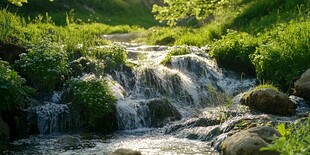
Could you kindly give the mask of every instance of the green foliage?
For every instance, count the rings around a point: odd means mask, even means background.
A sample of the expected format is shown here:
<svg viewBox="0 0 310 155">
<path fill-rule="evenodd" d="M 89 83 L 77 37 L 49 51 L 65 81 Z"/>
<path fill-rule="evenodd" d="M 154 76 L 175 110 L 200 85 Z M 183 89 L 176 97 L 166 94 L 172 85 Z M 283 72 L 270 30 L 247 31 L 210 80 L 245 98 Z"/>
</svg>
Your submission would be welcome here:
<svg viewBox="0 0 310 155">
<path fill-rule="evenodd" d="M 73 105 L 78 111 L 83 118 L 83 125 L 87 127 L 93 127 L 97 125 L 97 121 L 103 118 L 107 114 L 111 113 L 115 108 L 116 98 L 112 94 L 109 89 L 108 82 L 102 78 L 98 78 L 93 75 L 88 74 L 80 78 L 73 78 L 67 81 L 66 86 L 66 90 L 69 95 L 70 93 L 69 99 Z"/>
<path fill-rule="evenodd" d="M 9 0 L 7 1 L 13 4 L 18 6 L 22 6 L 24 4 L 22 3 L 27 3 L 27 0 Z"/>
<path fill-rule="evenodd" d="M 111 25 L 138 25 L 144 27 L 149 27 L 160 24 L 154 19 L 150 9 L 151 5 L 149 0 L 146 1 L 144 0 L 87 0 L 89 1 L 82 0 L 28 0 L 28 3 L 26 3 L 21 7 L 17 7 L 13 5 L 8 2 L 0 2 L 0 7 L 4 7 L 8 6 L 10 10 L 19 12 L 19 14 L 25 17 L 35 18 L 39 14 L 45 14 L 45 12 L 49 12 L 50 15 L 57 25 L 66 25 L 66 12 L 71 12 L 74 8 L 74 13 L 76 18 L 80 21 L 91 23 L 96 22 L 101 23 L 105 23 Z"/>
<path fill-rule="evenodd" d="M 162 64 L 166 65 L 170 63 L 171 61 L 172 56 L 183 55 L 189 54 L 190 52 L 190 48 L 187 46 L 176 46 L 172 48 L 166 56 L 161 62 L 161 64 Z"/>
<path fill-rule="evenodd" d="M 213 13 L 219 5 L 223 5 L 231 2 L 224 0 L 194 0 L 196 1 L 181 0 L 175 1 L 177 0 L 164 0 L 165 5 L 163 6 L 159 6 L 155 4 L 152 11 L 154 13 L 156 13 L 155 18 L 155 19 L 161 21 L 159 22 L 167 21 L 168 26 L 174 26 L 177 24 L 177 20 L 187 18 L 193 16 L 197 18 L 195 19 L 202 20 Z"/>
<path fill-rule="evenodd" d="M 272 89 L 276 91 L 279 91 L 279 89 L 271 84 L 261 84 L 257 86 L 253 89 L 256 90 L 263 89 L 264 88 L 268 88 Z"/>
<path fill-rule="evenodd" d="M 103 60 L 99 60 L 89 57 L 81 57 L 69 63 L 70 73 L 70 75 L 74 77 L 78 76 L 82 76 L 84 74 L 92 74 L 90 73 L 97 75 L 102 75 L 104 72 L 104 62 Z"/>
<path fill-rule="evenodd" d="M 31 88 L 24 85 L 26 81 L 25 79 L 24 79 L 20 76 L 15 71 L 11 69 L 7 62 L 3 61 L 0 60 L 0 114 L 3 112 L 13 111 L 17 109 L 25 108 L 29 100 L 28 100 L 31 94 L 34 93 L 34 89 Z"/>
<path fill-rule="evenodd" d="M 266 147 L 261 148 L 261 150 L 273 150 L 278 152 L 284 155 L 293 155 L 297 154 L 301 155 L 305 155 L 309 154 L 310 150 L 310 117 L 307 118 L 309 119 L 292 124 L 286 129 L 284 124 L 282 123 L 278 126 L 278 130 L 282 136 L 282 137 L 273 140 L 272 144 L 271 144 Z"/>
<path fill-rule="evenodd" d="M 106 65 L 106 71 L 108 71 L 112 69 L 116 69 L 118 67 L 122 64 L 125 64 L 127 59 L 127 52 L 125 47 L 118 44 L 112 44 L 110 45 L 98 48 L 90 48 L 88 52 L 84 54 L 98 59 L 104 60 L 104 61 Z"/>
<path fill-rule="evenodd" d="M 310 20 L 302 22 L 298 22 L 292 21 L 291 24 L 285 25 L 280 25 L 273 30 L 267 33 L 265 37 L 267 41 L 265 44 L 260 45 L 257 49 L 255 53 L 250 56 L 255 67 L 257 74 L 258 78 L 263 81 L 270 81 L 274 84 L 282 86 L 282 89 L 287 89 L 290 85 L 293 79 L 300 76 L 304 71 L 310 68 L 310 38 Z"/>
<path fill-rule="evenodd" d="M 47 92 L 55 90 L 56 84 L 63 82 L 64 78 L 67 74 L 68 71 L 66 54 L 61 45 L 51 41 L 47 40 L 42 40 L 44 41 L 39 42 L 36 46 L 30 49 L 27 54 L 21 54 L 20 59 L 16 63 L 17 67 L 22 74 L 28 79 L 32 86 L 33 86 L 39 90 Z"/>
<path fill-rule="evenodd" d="M 222 37 L 222 39 L 220 40 L 215 41 L 212 45 L 210 55 L 216 59 L 220 66 L 222 66 L 235 71 L 248 73 L 250 74 L 254 74 L 254 67 L 249 57 L 250 54 L 254 53 L 257 46 L 258 46 L 258 42 L 257 39 L 246 33 L 240 33 L 236 31 L 233 31 L 229 30 L 227 35 Z"/>
<path fill-rule="evenodd" d="M 26 24 L 25 23 L 20 17 L 16 16 L 16 14 L 11 13 L 5 9 L 1 10 L 0 11 L 0 15 L 1 13 L 0 20 L 0 40 L 5 43 L 16 44 L 22 44 L 25 39 L 25 35 L 23 32 L 26 30 L 22 27 Z"/>
</svg>

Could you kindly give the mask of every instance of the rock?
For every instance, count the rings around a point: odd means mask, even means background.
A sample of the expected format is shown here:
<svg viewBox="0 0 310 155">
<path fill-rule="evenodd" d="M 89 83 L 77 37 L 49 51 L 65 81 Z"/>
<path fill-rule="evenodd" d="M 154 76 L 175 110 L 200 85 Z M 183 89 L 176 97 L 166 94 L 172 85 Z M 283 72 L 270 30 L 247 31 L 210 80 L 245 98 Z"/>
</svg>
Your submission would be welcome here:
<svg viewBox="0 0 310 155">
<path fill-rule="evenodd" d="M 180 120 L 181 118 L 181 116 L 177 109 L 170 104 L 168 100 L 164 99 L 160 100 L 155 99 L 157 100 L 151 100 L 148 104 L 148 105 L 150 112 L 151 121 L 153 126 L 156 127 L 161 127 L 165 125 L 167 123 L 171 121 Z"/>
<path fill-rule="evenodd" d="M 289 97 L 283 93 L 270 88 L 261 88 L 263 89 L 254 90 L 245 95 L 241 100 L 241 104 L 243 104 L 258 110 L 264 113 L 271 114 L 279 115 L 288 116 L 295 114 L 295 110 L 297 107 L 297 105 L 289 99 Z"/>
<path fill-rule="evenodd" d="M 231 136 L 224 140 L 220 147 L 222 151 L 223 155 L 277 155 L 280 153 L 273 151 L 259 151 L 260 148 L 263 147 L 267 146 L 272 140 L 273 136 L 280 136 L 279 132 L 273 128 L 269 127 L 256 127 L 246 130 L 242 131 Z"/>
<path fill-rule="evenodd" d="M 26 49 L 20 46 L 12 44 L 6 43 L 0 41 L 0 59 L 6 61 L 7 61 L 12 64 L 13 62 L 14 64 L 14 61 L 19 59 L 19 55 L 22 53 L 26 53 L 27 52 Z"/>
<path fill-rule="evenodd" d="M 10 130 L 8 126 L 2 119 L 2 117 L 0 117 L 0 143 L 4 143 L 9 142 L 10 134 Z"/>
<path fill-rule="evenodd" d="M 59 144 L 60 142 L 61 147 L 76 147 L 82 145 L 82 141 L 77 137 L 72 136 L 68 135 L 63 135 L 65 136 L 60 137 L 58 141 Z"/>
<path fill-rule="evenodd" d="M 303 98 L 307 100 L 310 100 L 310 69 L 309 69 L 304 73 L 302 74 L 300 79 L 297 80 L 294 84 L 294 93 L 295 95 Z"/>
<path fill-rule="evenodd" d="M 110 154 L 111 155 L 142 155 L 140 152 L 128 149 L 117 149 L 117 150 Z"/>
</svg>

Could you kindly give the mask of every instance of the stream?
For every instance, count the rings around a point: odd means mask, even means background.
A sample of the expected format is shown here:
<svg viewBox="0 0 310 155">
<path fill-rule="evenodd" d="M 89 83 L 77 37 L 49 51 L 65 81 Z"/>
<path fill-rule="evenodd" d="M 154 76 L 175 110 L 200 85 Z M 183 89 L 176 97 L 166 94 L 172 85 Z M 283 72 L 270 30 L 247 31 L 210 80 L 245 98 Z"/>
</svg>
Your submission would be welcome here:
<svg viewBox="0 0 310 155">
<path fill-rule="evenodd" d="M 208 55 L 207 48 L 190 47 L 190 54 L 177 56 L 173 56 L 169 65 L 165 66 L 160 63 L 172 47 L 162 46 L 147 46 L 132 44 L 125 44 L 128 54 L 128 61 L 136 66 L 131 70 L 125 67 L 112 72 L 106 76 L 109 81 L 111 90 L 117 98 L 117 114 L 119 131 L 110 135 L 100 135 L 92 133 L 82 134 L 72 134 L 72 136 L 77 137 L 81 140 L 78 145 L 70 146 L 65 146 L 58 140 L 65 135 L 70 135 L 66 130 L 68 110 L 67 105 L 58 103 L 61 98 L 62 92 L 56 92 L 43 104 L 29 109 L 29 113 L 37 116 L 37 124 L 41 134 L 14 141 L 8 145 L 0 146 L 0 153 L 7 154 L 52 154 L 75 155 L 83 154 L 102 155 L 108 154 L 119 148 L 125 148 L 140 151 L 143 155 L 184 154 L 219 154 L 218 149 L 223 139 L 232 134 L 251 124 L 264 124 L 282 122 L 291 122 L 305 115 L 310 108 L 299 98 L 292 95 L 291 99 L 299 105 L 296 116 L 290 117 L 284 117 L 269 115 L 251 111 L 248 107 L 239 104 L 240 94 L 254 87 L 257 83 L 256 79 L 248 78 L 220 68 Z M 231 103 L 227 105 L 229 98 L 233 98 Z"/>
</svg>

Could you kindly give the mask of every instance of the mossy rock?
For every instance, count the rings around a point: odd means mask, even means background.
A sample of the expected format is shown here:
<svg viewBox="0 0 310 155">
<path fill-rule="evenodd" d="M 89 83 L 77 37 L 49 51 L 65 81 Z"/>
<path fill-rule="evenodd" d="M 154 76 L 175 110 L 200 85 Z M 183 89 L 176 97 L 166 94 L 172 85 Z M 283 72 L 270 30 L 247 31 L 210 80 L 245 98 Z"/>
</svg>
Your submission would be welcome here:
<svg viewBox="0 0 310 155">
<path fill-rule="evenodd" d="M 261 88 L 259 89 L 255 89 L 252 91 L 248 92 L 248 94 L 244 95 L 241 100 L 241 104 L 246 105 L 250 107 L 260 111 L 264 113 L 271 114 L 286 116 L 289 116 L 295 114 L 295 110 L 297 107 L 297 105 L 289 99 L 289 97 L 285 94 L 272 88 Z"/>
</svg>

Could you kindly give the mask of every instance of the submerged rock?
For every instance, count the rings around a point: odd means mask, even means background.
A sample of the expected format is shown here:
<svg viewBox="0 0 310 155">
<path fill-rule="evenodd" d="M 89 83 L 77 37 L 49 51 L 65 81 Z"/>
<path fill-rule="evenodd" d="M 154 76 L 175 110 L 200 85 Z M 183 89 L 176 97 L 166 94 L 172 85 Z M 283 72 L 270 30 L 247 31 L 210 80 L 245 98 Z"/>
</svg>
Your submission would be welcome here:
<svg viewBox="0 0 310 155">
<path fill-rule="evenodd" d="M 8 126 L 2 119 L 2 117 L 0 117 L 0 143 L 4 143 L 9 142 L 10 130 Z"/>
<path fill-rule="evenodd" d="M 111 155 L 142 155 L 140 152 L 128 149 L 117 149 L 117 150 L 110 154 Z"/>
<path fill-rule="evenodd" d="M 301 78 L 297 80 L 294 84 L 294 94 L 307 100 L 310 100 L 310 69 L 309 69 L 304 73 L 302 74 Z"/>
<path fill-rule="evenodd" d="M 270 151 L 260 151 L 260 148 L 263 147 L 267 146 L 272 140 L 273 136 L 280 136 L 279 132 L 273 128 L 269 127 L 255 127 L 244 131 L 237 133 L 232 136 L 225 139 L 221 145 L 221 148 L 223 155 L 276 155 L 280 154 L 278 152 Z"/>
<path fill-rule="evenodd" d="M 60 137 L 58 141 L 59 144 L 60 142 L 61 147 L 76 147 L 82 145 L 82 141 L 77 137 L 72 136 L 68 135 L 63 135 L 65 136 Z"/>
<path fill-rule="evenodd" d="M 258 110 L 264 113 L 271 114 L 289 116 L 295 114 L 295 110 L 297 107 L 297 105 L 289 99 L 289 97 L 283 93 L 270 88 L 261 88 L 263 89 L 254 90 L 250 92 L 246 95 L 242 97 L 241 102 L 241 104 L 243 104 Z"/>
</svg>

